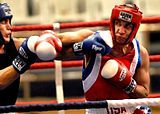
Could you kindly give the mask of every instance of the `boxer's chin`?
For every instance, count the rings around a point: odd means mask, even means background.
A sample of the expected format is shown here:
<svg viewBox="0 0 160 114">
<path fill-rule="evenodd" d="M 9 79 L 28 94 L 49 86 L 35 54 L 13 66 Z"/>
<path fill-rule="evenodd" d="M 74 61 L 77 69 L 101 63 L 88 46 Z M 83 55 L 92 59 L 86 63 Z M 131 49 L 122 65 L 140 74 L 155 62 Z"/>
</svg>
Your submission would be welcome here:
<svg viewBox="0 0 160 114">
<path fill-rule="evenodd" d="M 5 44 L 9 43 L 10 41 L 10 37 L 4 37 L 4 40 Z"/>
</svg>

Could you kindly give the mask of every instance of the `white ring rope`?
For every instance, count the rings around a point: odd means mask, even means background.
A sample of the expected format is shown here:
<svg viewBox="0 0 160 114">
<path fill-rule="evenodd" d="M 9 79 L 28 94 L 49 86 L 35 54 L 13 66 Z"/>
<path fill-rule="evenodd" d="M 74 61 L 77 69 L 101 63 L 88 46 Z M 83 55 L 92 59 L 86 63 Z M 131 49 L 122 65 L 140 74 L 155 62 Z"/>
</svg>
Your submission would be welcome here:
<svg viewBox="0 0 160 114">
<path fill-rule="evenodd" d="M 160 98 L 143 98 L 141 99 L 131 99 L 117 100 L 107 100 L 108 104 L 108 106 L 136 106 L 140 105 L 155 106 L 160 106 Z"/>
</svg>

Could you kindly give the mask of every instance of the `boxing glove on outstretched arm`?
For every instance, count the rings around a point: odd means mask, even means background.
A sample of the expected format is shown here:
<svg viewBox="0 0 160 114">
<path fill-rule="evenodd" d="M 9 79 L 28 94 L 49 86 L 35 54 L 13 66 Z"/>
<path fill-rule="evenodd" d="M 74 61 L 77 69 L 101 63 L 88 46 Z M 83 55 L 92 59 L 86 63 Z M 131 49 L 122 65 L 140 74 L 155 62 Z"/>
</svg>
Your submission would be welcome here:
<svg viewBox="0 0 160 114">
<path fill-rule="evenodd" d="M 45 31 L 43 31 L 41 35 L 40 33 L 40 36 L 32 36 L 29 38 L 28 38 L 23 42 L 18 51 L 19 53 L 17 57 L 13 60 L 12 64 L 16 70 L 16 71 L 20 73 L 24 73 L 28 68 L 29 70 L 30 65 L 35 62 L 37 58 L 38 58 L 43 61 L 46 61 L 53 60 L 57 57 L 58 53 L 62 50 L 62 42 L 60 40 L 53 31 L 47 30 Z"/>
<path fill-rule="evenodd" d="M 115 60 L 111 59 L 112 60 L 108 60 L 103 67 L 101 73 L 102 77 L 106 78 L 104 79 L 109 79 L 114 84 L 119 87 L 123 89 L 127 94 L 129 94 L 133 92 L 134 92 L 135 89 L 137 85 L 136 81 L 133 79 L 131 74 L 126 67 L 126 66 L 123 65 L 123 63 L 121 63 Z"/>
<path fill-rule="evenodd" d="M 39 39 L 36 43 L 35 47 L 35 51 L 40 60 L 45 61 L 53 60 L 58 56 L 62 49 L 62 43 L 61 41 L 54 32 L 50 30 L 45 30 L 47 31 L 42 32 L 42 34 L 41 34 Z"/>
<path fill-rule="evenodd" d="M 30 65 L 36 61 L 37 57 L 37 56 L 34 51 L 34 46 L 39 37 L 37 36 L 31 36 L 30 38 L 26 38 L 21 45 L 18 50 L 18 54 L 16 58 L 12 61 L 12 64 L 16 71 L 21 74 L 24 73 L 28 68 L 29 70 Z"/>
<path fill-rule="evenodd" d="M 101 32 L 95 32 L 95 33 L 87 38 L 81 42 L 75 43 L 73 46 L 73 50 L 75 54 L 76 55 L 80 55 L 94 53 L 98 53 L 104 55 L 110 53 L 112 46 L 113 48 L 112 38 L 110 37 L 108 37 L 108 33 L 105 33 L 107 32 L 101 34 Z"/>
</svg>

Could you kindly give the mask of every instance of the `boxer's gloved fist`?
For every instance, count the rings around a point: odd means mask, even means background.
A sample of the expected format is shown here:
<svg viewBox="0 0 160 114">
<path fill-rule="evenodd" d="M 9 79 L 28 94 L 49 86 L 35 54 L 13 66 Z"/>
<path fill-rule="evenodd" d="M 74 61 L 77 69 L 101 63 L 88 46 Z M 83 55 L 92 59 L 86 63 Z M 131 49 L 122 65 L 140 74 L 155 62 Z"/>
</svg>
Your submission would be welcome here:
<svg viewBox="0 0 160 114">
<path fill-rule="evenodd" d="M 59 52 L 62 50 L 62 42 L 61 41 L 56 34 L 56 33 L 50 30 L 45 30 L 45 32 L 44 30 L 40 36 L 40 40 L 44 40 L 49 42 L 53 42 L 55 47 L 56 51 Z"/>
<path fill-rule="evenodd" d="M 73 50 L 76 55 L 80 55 L 94 53 L 98 53 L 104 55 L 110 53 L 111 49 L 113 46 L 112 39 L 110 35 L 107 31 L 103 31 L 99 32 L 96 32 L 92 35 L 90 36 L 86 39 L 81 42 L 75 43 L 73 46 Z"/>
<path fill-rule="evenodd" d="M 25 72 L 25 71 L 29 69 L 30 65 L 36 61 L 37 57 L 37 56 L 34 51 L 34 46 L 39 37 L 37 36 L 32 36 L 28 38 L 25 38 L 27 39 L 23 41 L 23 42 L 19 48 L 18 50 L 18 54 L 16 58 L 12 61 L 12 64 L 16 71 L 21 74 Z"/>
<path fill-rule="evenodd" d="M 42 32 L 42 34 L 41 34 L 39 39 L 36 43 L 35 47 L 35 51 L 37 55 L 39 58 L 40 59 L 44 61 L 47 61 L 55 59 L 61 51 L 62 49 L 62 43 L 60 39 L 58 38 L 54 32 L 50 30 L 45 30 L 47 31 Z"/>
<path fill-rule="evenodd" d="M 111 59 L 112 60 L 108 60 L 103 67 L 101 73 L 102 77 L 106 78 L 104 79 L 109 79 L 114 84 L 119 87 L 123 89 L 127 94 L 129 94 L 133 92 L 134 92 L 135 89 L 137 85 L 135 80 L 132 77 L 132 75 L 130 71 L 127 71 L 129 70 L 125 67 L 127 66 L 122 65 L 124 64 L 119 62 L 119 61 Z"/>
</svg>

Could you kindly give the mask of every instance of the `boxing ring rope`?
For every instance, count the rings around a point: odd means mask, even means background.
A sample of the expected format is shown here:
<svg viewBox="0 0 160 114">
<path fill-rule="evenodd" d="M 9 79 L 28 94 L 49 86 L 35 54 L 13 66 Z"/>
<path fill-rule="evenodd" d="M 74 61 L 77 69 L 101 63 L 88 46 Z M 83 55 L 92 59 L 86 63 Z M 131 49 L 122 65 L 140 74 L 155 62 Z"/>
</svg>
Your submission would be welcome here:
<svg viewBox="0 0 160 114">
<path fill-rule="evenodd" d="M 116 100 L 111 100 L 95 101 L 79 102 L 62 103 L 56 104 L 41 104 L 27 105 L 19 106 L 21 105 L 15 106 L 17 105 L 1 106 L 0 107 L 0 113 L 17 112 L 22 112 L 39 111 L 52 111 L 63 110 L 76 109 L 80 109 L 97 108 L 107 108 L 109 106 L 113 106 L 111 107 L 118 106 L 136 106 L 141 105 L 156 106 L 160 106 L 160 98 L 143 98 L 141 99 L 132 99 Z"/>
<path fill-rule="evenodd" d="M 80 22 L 64 23 L 58 23 L 60 24 L 59 26 L 60 28 L 58 29 L 65 29 L 74 28 L 85 27 L 89 27 L 104 26 L 108 26 L 109 24 L 109 20 L 104 20 L 102 21 L 85 22 Z M 21 31 L 25 31 L 30 30 L 28 31 L 37 30 L 56 30 L 57 28 L 57 22 L 55 28 L 54 25 L 56 24 L 36 25 L 27 25 L 23 26 L 25 25 L 19 26 L 12 26 L 12 31 L 17 32 Z M 156 16 L 158 17 L 144 17 L 142 20 L 142 24 L 159 23 L 160 23 L 160 16 Z"/>
<path fill-rule="evenodd" d="M 55 68 L 55 63 L 53 62 L 40 62 L 38 63 L 39 62 L 32 64 L 30 68 L 31 69 L 42 69 L 51 68 Z M 62 66 L 63 68 L 74 67 L 81 67 L 83 63 L 83 61 L 81 60 L 71 60 L 73 61 L 69 60 L 71 61 L 62 61 Z M 150 55 L 149 59 L 150 59 L 151 62 L 159 62 L 160 60 L 160 55 Z"/>
<path fill-rule="evenodd" d="M 156 106 L 160 106 L 160 98 L 156 98 L 156 97 L 160 97 L 159 95 L 149 95 L 149 98 L 135 99 L 114 100 L 96 101 L 84 102 L 84 98 L 81 102 L 65 102 L 63 98 L 60 98 L 59 102 L 52 103 L 34 104 L 27 104 L 23 105 L 19 104 L 6 106 L 0 106 L 0 113 L 17 112 L 21 112 L 40 111 L 47 111 L 62 110 L 77 109 L 96 108 L 105 108 L 108 106 L 134 106 L 141 105 Z M 51 25 L 34 25 L 16 26 L 12 26 L 12 31 L 14 32 L 25 31 L 44 30 L 48 30 L 67 29 L 72 28 L 87 27 L 106 26 L 110 25 L 109 24 L 109 20 L 102 20 L 104 21 L 86 22 L 82 22 L 62 23 L 54 23 Z M 70 61 L 61 61 L 61 63 L 59 63 L 59 70 L 60 72 L 61 68 L 75 67 L 81 67 L 83 63 L 83 61 L 81 60 L 74 60 Z M 40 63 L 35 63 L 32 65 L 31 65 L 30 69 L 38 69 L 55 68 L 57 67 L 57 63 L 53 62 L 38 62 Z M 142 24 L 148 23 L 146 24 L 155 23 L 160 23 L 160 16 L 156 16 L 158 17 L 146 17 L 142 19 Z M 151 62 L 156 62 L 160 61 L 160 55 L 150 55 L 150 58 L 149 58 Z M 59 82 L 60 86 L 63 85 L 61 84 L 63 83 Z M 62 79 L 58 79 L 59 81 L 62 81 Z M 60 75 L 62 74 L 58 74 L 56 75 Z M 63 94 L 62 92 L 61 95 Z"/>
</svg>

